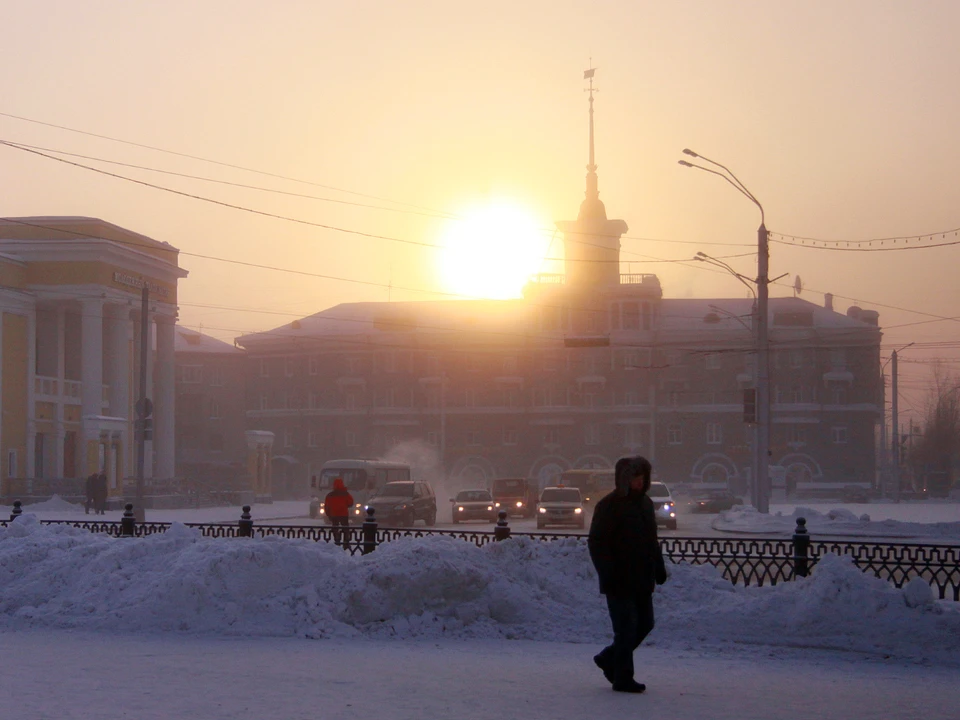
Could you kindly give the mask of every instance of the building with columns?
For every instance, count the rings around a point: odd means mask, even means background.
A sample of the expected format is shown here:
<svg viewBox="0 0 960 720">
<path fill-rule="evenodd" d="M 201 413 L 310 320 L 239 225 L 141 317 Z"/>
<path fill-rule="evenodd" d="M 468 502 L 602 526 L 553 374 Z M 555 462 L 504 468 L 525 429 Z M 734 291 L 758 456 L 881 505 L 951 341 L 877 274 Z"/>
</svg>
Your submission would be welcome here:
<svg viewBox="0 0 960 720">
<path fill-rule="evenodd" d="M 430 458 L 451 488 L 481 487 L 497 477 L 536 477 L 543 485 L 570 468 L 611 468 L 620 455 L 647 454 L 663 481 L 750 493 L 756 472 L 753 450 L 755 425 L 744 422 L 744 390 L 756 386 L 753 301 L 746 299 L 666 299 L 657 275 L 620 273 L 620 238 L 628 229 L 625 221 L 609 218 L 599 195 L 591 92 L 586 190 L 576 220 L 556 223 L 564 241 L 565 273 L 533 277 L 520 300 L 353 303 L 339 305 L 274 329 L 237 338 L 247 353 L 247 425 L 274 433 L 274 453 L 295 459 L 301 485 L 286 492 L 306 496 L 309 479 L 326 460 L 348 457 Z M 769 300 L 772 406 L 771 458 L 776 488 L 816 492 L 876 484 L 876 434 L 883 415 L 878 313 L 856 307 L 837 313 L 829 296 L 822 306 L 794 296 Z"/>
<path fill-rule="evenodd" d="M 175 458 L 175 394 L 174 333 L 177 314 L 177 282 L 188 274 L 178 264 L 179 249 L 99 219 L 82 217 L 26 217 L 0 219 L 0 300 L 2 343 L 0 446 L 2 494 L 30 494 L 35 488 L 74 490 L 77 481 L 96 471 L 106 473 L 111 496 L 123 493 L 123 480 L 135 475 L 134 405 L 139 396 L 140 337 L 146 331 L 149 346 L 146 396 L 153 401 L 153 440 L 147 442 L 145 477 L 159 479 L 173 478 Z M 149 316 L 146 325 L 140 316 L 143 285 L 150 289 Z"/>
</svg>

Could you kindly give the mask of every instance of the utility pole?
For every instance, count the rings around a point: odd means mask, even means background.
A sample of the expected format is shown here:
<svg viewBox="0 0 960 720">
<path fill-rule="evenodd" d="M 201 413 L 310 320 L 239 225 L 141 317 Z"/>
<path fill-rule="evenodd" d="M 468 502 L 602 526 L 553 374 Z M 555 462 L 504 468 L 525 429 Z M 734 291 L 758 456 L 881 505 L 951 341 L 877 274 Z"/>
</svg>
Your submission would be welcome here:
<svg viewBox="0 0 960 720">
<path fill-rule="evenodd" d="M 768 235 L 765 224 L 762 220 L 758 230 L 757 325 L 757 360 L 758 364 L 757 379 L 757 495 L 758 503 L 757 510 L 761 513 L 769 513 L 771 490 L 769 472 L 770 416 L 769 338 L 768 333 L 768 289 L 769 256 Z"/>
<path fill-rule="evenodd" d="M 898 409 L 898 351 L 894 350 L 891 357 L 892 389 L 892 456 L 893 496 L 894 502 L 900 502 L 900 439 Z"/>
</svg>

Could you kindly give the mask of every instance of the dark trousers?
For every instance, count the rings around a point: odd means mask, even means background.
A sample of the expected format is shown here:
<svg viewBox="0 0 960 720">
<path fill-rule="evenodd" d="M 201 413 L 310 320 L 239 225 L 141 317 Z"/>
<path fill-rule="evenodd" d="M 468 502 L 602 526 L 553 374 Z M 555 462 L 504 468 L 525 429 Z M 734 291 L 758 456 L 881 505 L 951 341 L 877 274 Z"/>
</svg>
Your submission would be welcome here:
<svg viewBox="0 0 960 720">
<path fill-rule="evenodd" d="M 334 541 L 336 545 L 341 545 L 344 538 L 346 536 L 347 544 L 349 543 L 349 530 L 343 530 L 349 527 L 349 520 L 348 516 L 335 517 L 331 515 L 330 520 L 332 528 L 332 533 Z"/>
<path fill-rule="evenodd" d="M 653 595 L 648 593 L 643 593 L 638 595 L 607 595 L 606 598 L 614 635 L 613 642 L 599 653 L 602 663 L 612 676 L 614 685 L 627 683 L 634 679 L 633 653 L 654 627 Z"/>
</svg>

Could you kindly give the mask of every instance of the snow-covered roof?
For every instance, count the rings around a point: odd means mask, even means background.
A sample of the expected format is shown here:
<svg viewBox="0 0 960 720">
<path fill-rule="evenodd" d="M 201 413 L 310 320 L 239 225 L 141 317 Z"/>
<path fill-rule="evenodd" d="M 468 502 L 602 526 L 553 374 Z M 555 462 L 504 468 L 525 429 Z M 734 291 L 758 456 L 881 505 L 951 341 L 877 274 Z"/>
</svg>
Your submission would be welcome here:
<svg viewBox="0 0 960 720">
<path fill-rule="evenodd" d="M 744 327 L 735 317 L 740 319 L 749 327 L 754 303 L 752 298 L 699 299 L 665 299 L 661 301 L 661 331 L 671 332 L 724 331 Z M 868 329 L 878 327 L 863 320 L 796 297 L 769 298 L 768 323 L 772 330 L 788 327 L 803 327 L 819 329 Z"/>
<path fill-rule="evenodd" d="M 242 350 L 226 342 L 182 326 L 178 325 L 175 332 L 175 353 L 198 353 L 221 354 L 243 354 Z"/>
</svg>

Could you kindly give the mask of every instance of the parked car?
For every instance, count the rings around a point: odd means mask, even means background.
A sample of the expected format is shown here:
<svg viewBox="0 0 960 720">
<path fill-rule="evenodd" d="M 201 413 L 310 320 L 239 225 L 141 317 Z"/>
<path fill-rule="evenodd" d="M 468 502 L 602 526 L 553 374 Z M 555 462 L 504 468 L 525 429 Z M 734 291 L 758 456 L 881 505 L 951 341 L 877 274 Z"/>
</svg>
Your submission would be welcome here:
<svg viewBox="0 0 960 720">
<path fill-rule="evenodd" d="M 480 519 L 489 522 L 496 522 L 498 518 L 498 510 L 495 506 L 492 494 L 486 489 L 474 489 L 472 490 L 463 490 L 457 493 L 456 497 L 451 499 L 452 506 L 452 522 L 456 524 L 463 521 Z"/>
<path fill-rule="evenodd" d="M 418 520 L 423 520 L 427 526 L 432 526 L 436 523 L 437 509 L 434 490 L 428 482 L 418 481 L 401 481 L 397 482 L 388 482 L 371 497 L 366 506 L 374 508 L 376 520 L 379 524 L 389 526 L 410 527 Z"/>
<path fill-rule="evenodd" d="M 846 503 L 856 503 L 858 504 L 870 502 L 870 493 L 868 489 L 864 487 L 856 485 L 848 485 L 842 488 L 840 495 L 840 499 Z"/>
<path fill-rule="evenodd" d="M 653 503 L 655 511 L 655 515 L 658 525 L 663 525 L 667 528 L 673 530 L 677 529 L 677 516 L 675 503 L 668 487 L 664 483 L 656 481 L 650 484 L 647 494 Z"/>
<path fill-rule="evenodd" d="M 744 505 L 743 498 L 734 495 L 731 491 L 724 489 L 712 489 L 693 496 L 689 504 L 690 511 L 696 513 L 717 513 L 722 511 L 731 509 L 734 505 Z"/>
<path fill-rule="evenodd" d="M 545 487 L 539 498 L 537 513 L 537 529 L 542 529 L 549 525 L 571 525 L 581 529 L 585 528 L 585 516 L 581 494 L 579 488 L 559 487 Z"/>
</svg>

